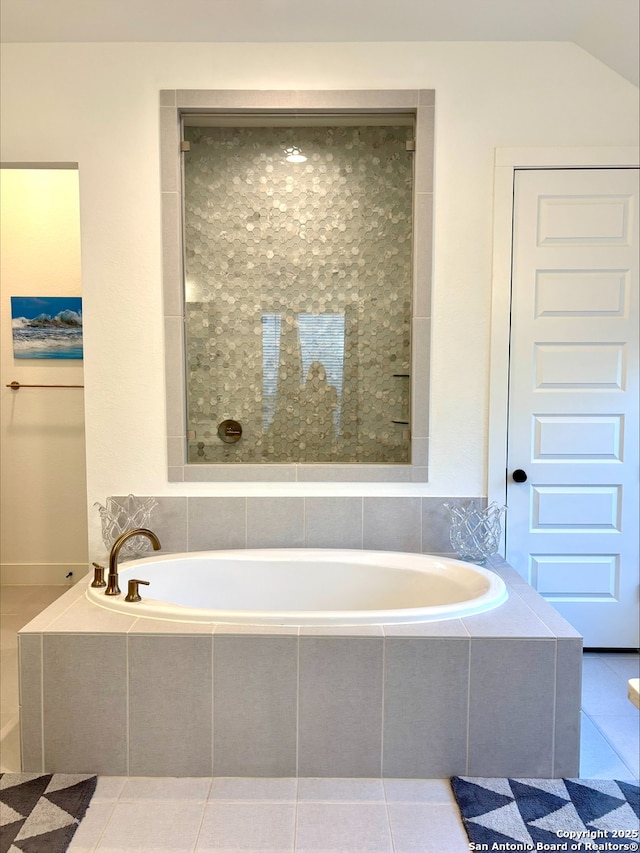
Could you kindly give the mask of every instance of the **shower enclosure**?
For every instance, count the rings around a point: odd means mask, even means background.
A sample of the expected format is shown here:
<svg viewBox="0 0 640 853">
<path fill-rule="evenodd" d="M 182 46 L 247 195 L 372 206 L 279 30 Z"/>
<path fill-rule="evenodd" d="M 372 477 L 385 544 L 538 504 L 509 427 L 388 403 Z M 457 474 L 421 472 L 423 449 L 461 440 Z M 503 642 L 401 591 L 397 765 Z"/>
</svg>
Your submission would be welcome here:
<svg viewBox="0 0 640 853">
<path fill-rule="evenodd" d="M 360 115 L 346 116 L 184 116 L 184 211 L 185 331 L 188 463 L 335 463 L 406 464 L 410 462 L 410 400 L 412 289 L 413 146 L 415 114 Z"/>
</svg>

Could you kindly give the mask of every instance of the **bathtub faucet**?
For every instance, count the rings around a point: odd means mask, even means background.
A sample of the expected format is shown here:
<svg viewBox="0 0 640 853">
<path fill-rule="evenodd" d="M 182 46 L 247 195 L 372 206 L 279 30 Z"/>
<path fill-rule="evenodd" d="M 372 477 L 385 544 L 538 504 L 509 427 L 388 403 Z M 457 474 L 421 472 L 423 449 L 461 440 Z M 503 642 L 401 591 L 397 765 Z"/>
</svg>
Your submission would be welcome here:
<svg viewBox="0 0 640 853">
<path fill-rule="evenodd" d="M 109 557 L 109 562 L 108 583 L 105 591 L 105 595 L 117 595 L 121 592 L 118 585 L 118 560 L 119 552 L 123 544 L 129 539 L 134 536 L 144 536 L 150 540 L 153 546 L 154 550 L 161 550 L 161 545 L 157 537 L 151 530 L 144 528 L 137 528 L 125 532 L 115 541 L 111 549 Z"/>
</svg>

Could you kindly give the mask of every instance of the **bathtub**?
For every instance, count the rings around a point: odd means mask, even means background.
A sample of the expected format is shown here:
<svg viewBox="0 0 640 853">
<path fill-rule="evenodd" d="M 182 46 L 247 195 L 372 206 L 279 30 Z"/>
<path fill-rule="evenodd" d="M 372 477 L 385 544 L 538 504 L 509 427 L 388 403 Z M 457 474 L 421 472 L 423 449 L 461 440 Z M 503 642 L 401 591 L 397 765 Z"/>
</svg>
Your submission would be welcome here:
<svg viewBox="0 0 640 853">
<path fill-rule="evenodd" d="M 466 562 L 429 555 L 381 551 L 320 549 L 264 549 L 194 552 L 151 556 L 120 564 L 119 585 L 123 592 L 118 596 L 104 596 L 104 589 L 87 588 L 87 597 L 98 606 L 130 615 L 181 622 L 267 626 L 385 625 L 436 621 L 464 617 L 490 610 L 504 603 L 508 596 L 505 583 L 495 572 Z M 143 601 L 132 603 L 124 601 L 129 578 L 150 581 L 150 586 L 140 586 Z"/>
<path fill-rule="evenodd" d="M 514 570 L 497 557 L 490 570 L 428 555 L 342 551 L 270 550 L 158 555 L 122 564 L 119 596 L 108 597 L 81 581 L 19 632 L 22 772 L 97 774 L 106 776 L 448 778 L 452 775 L 521 778 L 573 778 L 579 775 L 582 638 Z M 149 578 L 139 603 L 124 603 L 128 577 Z M 206 580 L 217 596 L 206 602 Z M 510 592 L 502 605 L 503 588 L 499 577 Z"/>
</svg>

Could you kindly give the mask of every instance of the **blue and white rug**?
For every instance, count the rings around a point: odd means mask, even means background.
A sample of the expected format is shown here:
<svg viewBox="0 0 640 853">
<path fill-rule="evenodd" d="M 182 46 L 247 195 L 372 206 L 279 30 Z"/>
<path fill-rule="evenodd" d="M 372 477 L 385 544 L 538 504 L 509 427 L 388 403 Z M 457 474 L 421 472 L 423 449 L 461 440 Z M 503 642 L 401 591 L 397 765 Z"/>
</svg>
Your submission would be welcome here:
<svg viewBox="0 0 640 853">
<path fill-rule="evenodd" d="M 637 784 L 621 781 L 573 779 L 521 779 L 466 777 L 452 777 L 451 784 L 470 843 L 470 850 L 639 851 L 640 789 Z"/>
</svg>

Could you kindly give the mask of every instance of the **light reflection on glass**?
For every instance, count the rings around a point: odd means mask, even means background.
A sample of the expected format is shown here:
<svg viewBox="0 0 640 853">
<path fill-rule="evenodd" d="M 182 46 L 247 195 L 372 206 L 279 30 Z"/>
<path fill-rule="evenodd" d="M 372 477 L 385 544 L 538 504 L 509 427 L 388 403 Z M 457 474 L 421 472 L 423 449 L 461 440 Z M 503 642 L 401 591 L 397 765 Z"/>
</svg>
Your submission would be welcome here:
<svg viewBox="0 0 640 853">
<path fill-rule="evenodd" d="M 294 404 L 298 408 L 296 413 L 301 422 L 321 433 L 324 439 L 323 422 L 329 417 L 332 422 L 332 439 L 337 439 L 340 428 L 344 373 L 345 333 L 345 318 L 343 314 L 320 314 L 300 313 L 295 316 L 294 321 L 297 332 L 297 353 L 300 365 L 298 376 L 287 376 L 289 382 L 281 383 L 281 367 L 291 370 L 291 365 L 281 361 L 281 341 L 282 319 L 280 313 L 263 313 L 262 318 L 263 387 L 263 431 L 267 432 L 271 426 L 278 406 L 289 410 Z M 289 395 L 284 391 L 283 384 L 289 388 Z M 295 400 L 287 398 L 295 396 Z"/>
</svg>

